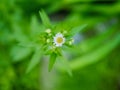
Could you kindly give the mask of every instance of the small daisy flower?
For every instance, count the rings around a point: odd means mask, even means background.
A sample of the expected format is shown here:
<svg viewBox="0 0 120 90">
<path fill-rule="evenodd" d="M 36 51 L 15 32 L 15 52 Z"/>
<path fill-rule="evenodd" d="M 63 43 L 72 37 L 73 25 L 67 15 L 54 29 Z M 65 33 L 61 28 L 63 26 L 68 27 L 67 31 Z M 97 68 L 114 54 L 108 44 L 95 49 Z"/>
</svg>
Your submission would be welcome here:
<svg viewBox="0 0 120 90">
<path fill-rule="evenodd" d="M 58 32 L 55 36 L 53 41 L 56 46 L 57 47 L 61 47 L 65 42 L 65 37 L 64 39 L 63 34 L 59 33 Z"/>
</svg>

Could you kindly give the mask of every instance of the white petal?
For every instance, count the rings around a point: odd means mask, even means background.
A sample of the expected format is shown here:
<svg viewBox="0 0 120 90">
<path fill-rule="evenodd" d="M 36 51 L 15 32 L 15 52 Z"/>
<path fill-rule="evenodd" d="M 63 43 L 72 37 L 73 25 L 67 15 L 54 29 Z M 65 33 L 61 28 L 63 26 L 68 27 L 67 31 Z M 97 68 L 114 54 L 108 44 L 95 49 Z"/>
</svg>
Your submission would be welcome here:
<svg viewBox="0 0 120 90">
<path fill-rule="evenodd" d="M 55 36 L 54 38 L 53 36 L 53 41 L 56 46 L 56 47 L 60 47 L 65 43 L 65 39 L 61 33 L 57 33 Z M 58 37 L 60 37 L 64 40 L 60 43 L 57 42 Z"/>
</svg>

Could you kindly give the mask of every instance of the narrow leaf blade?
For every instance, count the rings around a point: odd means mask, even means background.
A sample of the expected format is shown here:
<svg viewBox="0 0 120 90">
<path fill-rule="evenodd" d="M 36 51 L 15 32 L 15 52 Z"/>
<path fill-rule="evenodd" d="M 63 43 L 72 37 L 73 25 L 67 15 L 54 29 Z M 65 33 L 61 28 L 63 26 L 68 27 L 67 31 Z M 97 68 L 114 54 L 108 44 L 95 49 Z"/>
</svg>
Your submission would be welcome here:
<svg viewBox="0 0 120 90">
<path fill-rule="evenodd" d="M 53 66 L 55 63 L 57 55 L 54 53 L 52 53 L 50 57 L 48 70 L 51 71 L 51 70 L 53 67 Z"/>
<path fill-rule="evenodd" d="M 48 29 L 49 27 L 50 29 L 51 25 L 50 21 L 47 15 L 44 11 L 45 10 L 40 10 L 42 11 L 39 11 L 40 16 L 43 23 Z"/>
<path fill-rule="evenodd" d="M 61 58 L 61 62 L 63 65 L 62 64 L 63 67 L 69 75 L 70 76 L 72 76 L 72 69 L 70 67 L 69 63 L 66 58 L 62 57 Z"/>
<path fill-rule="evenodd" d="M 11 52 L 10 52 L 14 62 L 16 62 L 21 61 L 27 57 L 31 54 L 32 50 L 31 48 L 27 48 L 18 46 L 14 46 L 13 48 L 12 46 Z"/>
<path fill-rule="evenodd" d="M 29 73 L 40 61 L 41 56 L 42 58 L 42 52 L 39 48 L 38 51 L 37 49 L 31 60 L 26 71 L 26 73 Z"/>
<path fill-rule="evenodd" d="M 86 24 L 84 24 L 84 25 L 76 27 L 71 30 L 71 35 L 74 35 L 78 33 L 82 30 L 88 25 Z"/>
</svg>

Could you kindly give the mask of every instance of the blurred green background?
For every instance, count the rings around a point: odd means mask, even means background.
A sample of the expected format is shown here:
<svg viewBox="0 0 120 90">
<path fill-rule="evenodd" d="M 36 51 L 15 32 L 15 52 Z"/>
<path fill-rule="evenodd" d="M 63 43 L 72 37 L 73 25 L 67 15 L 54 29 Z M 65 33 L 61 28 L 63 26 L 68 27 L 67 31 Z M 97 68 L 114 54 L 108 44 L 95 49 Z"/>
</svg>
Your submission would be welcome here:
<svg viewBox="0 0 120 90">
<path fill-rule="evenodd" d="M 91 0 L 0 0 L 0 90 L 120 90 L 120 1 L 118 0 L 103 1 Z M 48 60 L 46 56 L 43 57 L 41 61 L 30 73 L 26 74 L 26 69 L 28 65 L 33 54 L 33 50 L 29 48 L 20 47 L 18 44 L 19 41 L 27 39 L 25 37 L 29 35 L 29 33 L 36 30 L 40 30 L 42 26 L 41 20 L 39 14 L 39 9 L 44 9 L 50 18 L 53 23 L 59 23 L 66 24 L 70 26 L 76 26 L 84 24 L 89 24 L 81 33 L 78 33 L 75 37 L 75 42 L 77 45 L 77 47 L 66 50 L 65 55 L 68 61 L 73 72 L 73 76 L 71 77 L 66 73 L 65 73 L 60 69 L 61 65 L 64 69 L 65 65 L 64 64 L 60 65 L 58 61 L 55 65 L 54 69 L 50 72 L 48 72 Z"/>
</svg>

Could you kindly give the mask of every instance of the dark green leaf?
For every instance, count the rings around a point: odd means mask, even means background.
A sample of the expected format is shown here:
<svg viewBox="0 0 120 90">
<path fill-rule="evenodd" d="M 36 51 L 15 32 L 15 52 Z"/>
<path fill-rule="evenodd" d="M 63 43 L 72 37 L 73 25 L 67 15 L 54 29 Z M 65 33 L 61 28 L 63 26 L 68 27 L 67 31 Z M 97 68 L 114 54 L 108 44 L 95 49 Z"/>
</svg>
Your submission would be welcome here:
<svg viewBox="0 0 120 90">
<path fill-rule="evenodd" d="M 53 67 L 53 66 L 55 63 L 57 55 L 56 53 L 52 53 L 50 56 L 49 65 L 48 70 L 51 71 L 51 70 Z"/>
</svg>

